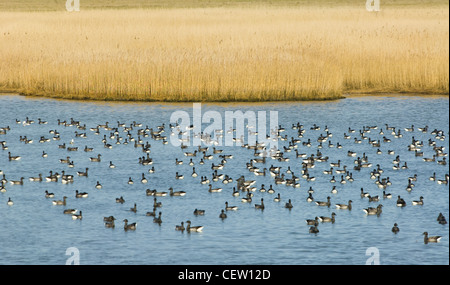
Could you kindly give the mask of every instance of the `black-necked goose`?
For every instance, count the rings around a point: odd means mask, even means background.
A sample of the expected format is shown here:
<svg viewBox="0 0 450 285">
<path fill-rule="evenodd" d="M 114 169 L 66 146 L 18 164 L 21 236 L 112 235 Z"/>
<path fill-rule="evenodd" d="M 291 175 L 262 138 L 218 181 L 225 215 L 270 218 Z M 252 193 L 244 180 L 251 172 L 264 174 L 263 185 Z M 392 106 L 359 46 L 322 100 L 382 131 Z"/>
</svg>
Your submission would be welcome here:
<svg viewBox="0 0 450 285">
<path fill-rule="evenodd" d="M 153 222 L 159 224 L 159 226 L 162 222 L 162 218 L 161 217 L 162 213 L 160 211 L 158 214 L 158 217 L 155 217 L 153 220 Z"/>
<path fill-rule="evenodd" d="M 77 211 L 77 209 L 65 209 L 64 211 L 63 209 L 63 214 L 71 214 L 71 215 L 76 213 Z"/>
<path fill-rule="evenodd" d="M 335 205 L 337 209 L 341 209 L 350 210 L 352 209 L 352 204 L 351 206 L 352 200 L 350 200 L 349 199 L 348 204 L 337 204 Z"/>
<path fill-rule="evenodd" d="M 400 230 L 397 223 L 394 223 L 394 225 L 391 230 L 394 234 L 397 234 Z"/>
<path fill-rule="evenodd" d="M 263 198 L 261 198 L 261 204 L 255 204 L 255 208 L 258 209 L 264 210 L 265 206 L 263 200 Z"/>
<path fill-rule="evenodd" d="M 225 203 L 225 209 L 226 211 L 230 211 L 231 210 L 235 211 L 239 208 L 236 206 L 229 206 L 227 200 Z"/>
<path fill-rule="evenodd" d="M 43 180 L 42 175 L 43 174 L 39 174 L 38 177 L 30 177 L 29 179 L 30 181 L 41 182 Z"/>
<path fill-rule="evenodd" d="M 367 192 L 364 192 L 363 188 L 361 188 L 361 195 L 360 193 L 361 198 L 367 197 L 371 195 Z"/>
<path fill-rule="evenodd" d="M 251 203 L 252 201 L 252 196 L 250 192 L 248 192 L 246 196 L 246 197 L 241 198 L 241 202 L 246 203 Z"/>
<path fill-rule="evenodd" d="M 184 175 L 178 174 L 178 172 L 176 172 L 175 179 L 182 180 L 180 179 L 184 179 Z"/>
<path fill-rule="evenodd" d="M 279 192 L 277 195 L 278 196 L 273 199 L 275 203 L 276 202 L 280 202 L 281 201 L 280 194 Z"/>
<path fill-rule="evenodd" d="M 307 219 L 306 221 L 307 225 L 316 225 L 316 226 L 318 225 L 319 217 L 316 216 L 315 219 Z"/>
<path fill-rule="evenodd" d="M 173 188 L 171 187 L 169 188 L 170 192 L 170 196 L 185 196 L 186 194 L 186 192 L 184 191 L 173 191 Z"/>
<path fill-rule="evenodd" d="M 412 201 L 412 205 L 422 205 L 424 204 L 423 200 L 423 196 L 420 196 L 419 200 L 416 200 Z"/>
<path fill-rule="evenodd" d="M 78 198 L 86 198 L 88 197 L 88 193 L 86 192 L 79 192 L 77 189 L 75 192 L 75 197 Z"/>
<path fill-rule="evenodd" d="M 109 166 L 109 168 L 113 169 L 113 168 L 117 167 L 112 163 L 114 162 L 110 161 Z"/>
<path fill-rule="evenodd" d="M 406 203 L 403 198 L 399 197 L 401 196 L 399 194 L 398 197 L 396 204 L 398 207 L 405 207 L 406 205 Z"/>
<path fill-rule="evenodd" d="M 325 206 L 330 207 L 331 203 L 330 202 L 331 197 L 329 195 L 327 198 L 327 202 L 321 201 L 315 201 L 316 205 L 321 206 Z"/>
<path fill-rule="evenodd" d="M 98 180 L 95 187 L 97 189 L 102 189 L 102 186 Z"/>
<path fill-rule="evenodd" d="M 293 207 L 292 202 L 291 204 L 291 200 L 290 198 L 286 204 L 285 203 L 285 208 L 290 209 L 294 208 Z"/>
<path fill-rule="evenodd" d="M 89 168 L 87 168 L 86 167 L 85 172 L 79 171 L 77 171 L 77 175 L 80 176 L 88 177 L 88 172 Z"/>
<path fill-rule="evenodd" d="M 134 183 L 131 177 L 129 177 L 129 179 L 127 183 L 130 185 L 134 184 Z"/>
<path fill-rule="evenodd" d="M 124 229 L 125 231 L 132 230 L 136 230 L 137 226 L 137 223 L 128 224 L 128 220 L 126 219 L 122 220 L 124 221 Z"/>
<path fill-rule="evenodd" d="M 436 243 L 441 241 L 442 236 L 430 236 L 429 238 L 428 233 L 429 232 L 425 232 L 423 233 L 424 237 L 424 243 L 426 244 L 430 242 Z"/>
<path fill-rule="evenodd" d="M 206 214 L 205 213 L 205 210 L 198 209 L 196 208 L 193 213 L 195 216 L 202 215 Z"/>
<path fill-rule="evenodd" d="M 333 211 L 331 214 L 331 217 L 320 216 L 318 217 L 320 222 L 324 223 L 325 222 L 329 222 L 334 223 L 335 221 L 335 217 L 336 215 Z"/>
<path fill-rule="evenodd" d="M 388 193 L 387 194 L 384 190 L 383 193 L 383 198 L 386 199 L 391 199 L 392 198 L 392 194 Z"/>
<path fill-rule="evenodd" d="M 101 154 L 97 154 L 99 155 L 96 157 L 90 157 L 90 161 L 93 162 L 101 162 Z"/>
<path fill-rule="evenodd" d="M 9 196 L 7 203 L 8 206 L 10 206 L 14 205 L 14 203 Z"/>
<path fill-rule="evenodd" d="M 120 203 L 121 204 L 125 203 L 125 201 L 123 197 L 124 196 L 120 196 L 122 197 L 116 198 L 116 203 Z"/>
<path fill-rule="evenodd" d="M 319 230 L 316 225 L 312 226 L 311 226 L 309 230 L 309 233 L 313 233 L 315 234 L 319 233 Z"/>
<path fill-rule="evenodd" d="M 9 184 L 16 185 L 23 185 L 23 182 L 24 178 L 22 177 L 21 176 L 20 180 L 12 180 L 8 181 L 11 183 Z"/>
<path fill-rule="evenodd" d="M 181 222 L 181 225 L 176 225 L 175 228 L 176 231 L 184 231 L 185 229 L 184 222 Z"/>
<path fill-rule="evenodd" d="M 208 191 L 213 193 L 214 192 L 221 192 L 222 190 L 222 188 L 212 188 L 212 186 L 213 185 L 209 184 L 209 190 Z"/>
<path fill-rule="evenodd" d="M 8 155 L 9 161 L 16 161 L 21 159 L 21 156 L 12 156 L 10 152 L 8 152 Z"/>
<path fill-rule="evenodd" d="M 368 195 L 367 197 L 369 200 L 369 202 L 377 202 L 379 201 L 379 197 L 378 195 L 374 196 Z"/>
<path fill-rule="evenodd" d="M 72 219 L 74 220 L 78 220 L 76 219 L 81 220 L 83 216 L 82 215 L 82 211 L 80 211 L 79 214 L 72 214 Z"/>
<path fill-rule="evenodd" d="M 309 192 L 307 199 L 306 198 L 307 202 L 311 202 L 315 200 L 314 199 L 311 192 L 310 194 Z"/>
<path fill-rule="evenodd" d="M 45 190 L 45 197 L 48 198 L 53 198 L 54 197 L 54 193 L 49 193 L 48 190 Z"/>
<path fill-rule="evenodd" d="M 220 214 L 219 217 L 219 218 L 223 219 L 222 220 L 227 218 L 227 216 L 224 210 L 225 209 L 222 209 Z"/>
<path fill-rule="evenodd" d="M 366 214 L 367 215 L 376 215 L 378 216 L 382 213 L 382 209 L 383 205 L 382 206 L 381 204 L 376 207 L 375 208 L 371 207 L 363 209 L 363 210 Z"/>
<path fill-rule="evenodd" d="M 191 221 L 189 220 L 185 223 L 187 223 L 187 229 L 186 227 L 187 232 L 202 232 L 202 231 L 204 227 L 202 226 L 191 226 Z"/>
</svg>

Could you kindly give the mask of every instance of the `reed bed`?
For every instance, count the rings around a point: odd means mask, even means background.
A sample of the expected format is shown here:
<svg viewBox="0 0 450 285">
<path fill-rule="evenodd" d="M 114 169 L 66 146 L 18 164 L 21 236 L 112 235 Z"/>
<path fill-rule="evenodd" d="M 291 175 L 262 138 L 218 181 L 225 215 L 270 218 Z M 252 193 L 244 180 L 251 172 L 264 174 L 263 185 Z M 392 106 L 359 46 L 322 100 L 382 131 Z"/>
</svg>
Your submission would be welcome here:
<svg viewBox="0 0 450 285">
<path fill-rule="evenodd" d="M 449 13 L 448 9 L 440 7 L 422 8 L 389 8 L 377 13 L 368 12 L 362 7 L 249 7 L 104 10 L 83 10 L 75 14 L 62 11 L 40 12 L 0 12 L 0 90 L 16 91 L 23 94 L 74 99 L 154 101 L 269 101 L 292 100 L 323 100 L 340 98 L 347 93 L 401 92 L 429 94 L 449 94 Z"/>
</svg>

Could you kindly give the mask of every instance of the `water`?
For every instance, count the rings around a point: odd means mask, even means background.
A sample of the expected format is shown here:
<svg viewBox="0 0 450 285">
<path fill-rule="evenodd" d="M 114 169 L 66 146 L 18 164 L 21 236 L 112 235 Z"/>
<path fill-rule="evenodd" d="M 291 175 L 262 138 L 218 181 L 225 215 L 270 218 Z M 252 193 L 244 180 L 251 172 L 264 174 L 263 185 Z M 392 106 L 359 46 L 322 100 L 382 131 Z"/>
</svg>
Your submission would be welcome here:
<svg viewBox="0 0 450 285">
<path fill-rule="evenodd" d="M 283 200 L 278 204 L 272 200 L 277 195 L 256 191 L 250 205 L 231 195 L 235 183 L 212 182 L 213 187 L 224 188 L 221 193 L 208 193 L 208 186 L 200 184 L 200 176 L 206 175 L 211 179 L 211 163 L 220 164 L 219 155 L 199 166 L 200 156 L 193 157 L 198 178 L 191 177 L 192 169 L 182 151 L 193 151 L 197 147 L 190 147 L 185 150 L 146 137 L 141 139 L 151 144 L 150 156 L 154 162 L 151 166 L 139 165 L 138 158 L 146 155 L 132 143 L 116 145 L 109 132 L 101 128 L 98 136 L 88 129 L 107 122 L 114 128 L 119 120 L 128 126 L 135 121 L 153 129 L 169 120 L 174 111 L 181 110 L 192 114 L 192 104 L 124 103 L 80 102 L 2 95 L 0 99 L 0 127 L 10 126 L 11 130 L 0 137 L 10 149 L 0 151 L 0 168 L 8 180 L 18 180 L 24 176 L 24 185 L 5 185 L 7 192 L 0 194 L 0 264 L 65 264 L 70 255 L 65 255 L 69 247 L 78 248 L 80 264 L 282 264 L 365 264 L 370 255 L 365 255 L 369 247 L 377 247 L 380 264 L 449 264 L 449 225 L 441 225 L 435 220 L 440 212 L 449 219 L 449 188 L 427 179 L 435 172 L 437 179 L 443 179 L 449 168 L 433 162 L 426 163 L 407 150 L 413 136 L 424 143 L 424 157 L 431 157 L 434 152 L 428 144 L 430 138 L 448 151 L 448 137 L 442 142 L 429 133 L 434 129 L 444 130 L 447 137 L 449 125 L 448 97 L 393 96 L 353 97 L 341 101 L 244 104 L 202 104 L 202 111 L 274 111 L 278 111 L 278 121 L 287 131 L 281 134 L 298 138 L 291 125 L 298 122 L 304 125 L 305 133 L 301 141 L 312 140 L 310 149 L 298 142 L 298 153 L 316 154 L 317 138 L 327 125 L 334 137 L 328 138 L 335 145 L 339 142 L 344 148 L 329 148 L 327 140 L 320 151 L 329 158 L 328 162 L 317 162 L 309 173 L 317 179 L 311 182 L 300 178 L 300 189 L 276 184 L 271 176 L 256 176 L 247 170 L 246 163 L 253 158 L 253 151 L 238 147 L 217 147 L 234 156 L 219 173 L 227 174 L 235 180 L 244 174 L 247 180 L 255 179 L 257 189 L 271 184 Z M 146 196 L 145 189 L 168 191 L 169 186 L 188 193 L 182 197 L 156 197 L 163 205 L 160 209 L 163 222 L 160 226 L 144 213 L 152 210 L 153 196 Z M 331 176 L 321 173 L 338 160 L 348 167 L 355 181 L 340 184 L 340 174 L 335 174 L 338 183 L 329 183 Z M 370 172 L 379 163 L 384 171 L 382 178 L 389 177 L 393 184 L 386 189 L 394 198 L 384 200 L 381 191 L 370 177 Z M 74 183 L 30 182 L 27 178 L 39 175 L 48 176 L 50 170 L 75 175 Z M 353 140 L 364 126 L 379 126 L 365 135 L 376 141 L 388 136 L 393 142 L 381 144 L 382 155 L 365 140 L 357 145 Z M 289 165 L 296 175 L 300 177 L 301 163 L 293 151 L 284 153 L 291 161 L 285 162 L 269 159 L 265 167 L 280 166 L 283 174 Z M 336 212 L 336 222 L 320 224 L 318 235 L 310 234 L 304 219 L 312 219 L 316 216 L 329 216 Z M 366 154 L 374 167 L 353 170 L 355 157 L 346 156 L 348 150 Z M 203 233 L 175 232 L 175 225 L 190 219 L 193 225 L 204 225 Z M 320 207 L 306 201 L 310 186 L 314 189 L 313 197 L 318 201 L 324 201 L 331 195 L 331 208 Z M 70 121 L 72 117 L 88 127 L 85 131 L 58 125 L 57 119 Z M 443 236 L 439 244 L 423 244 L 423 231 Z M 381 216 L 366 216 L 362 209 L 380 204 L 384 205 Z M 72 207 L 83 213 L 83 220 L 73 220 L 62 211 Z M 228 211 L 226 220 L 218 219 L 226 201 L 240 208 L 236 211 Z M 397 154 L 410 169 L 393 171 L 392 162 Z M 373 195 L 381 195 L 380 203 L 360 198 L 360 187 Z M 401 129 L 403 137 L 397 139 L 385 130 L 385 123 Z M 115 229 L 104 228 L 103 217 L 112 215 L 117 218 Z M 62 140 L 39 143 L 40 137 L 53 138 L 49 131 L 57 129 Z M 125 218 L 138 224 L 137 230 L 124 232 L 122 222 Z M 353 211 L 335 209 L 335 203 L 346 203 L 352 199 Z M 418 174 L 413 191 L 405 191 L 408 177 Z M 408 204 L 404 209 L 395 206 L 397 195 L 401 195 Z M 79 147 L 79 151 L 73 153 L 57 147 L 62 144 Z M 60 200 L 64 196 L 68 197 L 66 206 L 53 206 L 51 200 Z M 70 168 L 58 160 L 70 156 L 76 167 Z M 37 122 L 28 126 L 16 123 L 16 118 L 23 122 L 27 116 Z M 90 193 L 87 199 L 75 199 L 75 190 Z M 264 212 L 253 207 L 263 197 L 265 204 Z M 83 171 L 89 166 L 89 177 L 77 177 L 76 171 Z M 412 206 L 411 201 L 424 197 L 424 206 Z M 8 161 L 8 152 L 23 157 L 18 161 Z M 193 216 L 194 208 L 205 209 L 205 216 Z M 18 141 L 21 135 L 34 140 L 31 145 Z M 89 158 L 101 153 L 101 163 L 90 162 Z M 394 223 L 398 223 L 400 231 L 396 236 L 390 231 Z M 114 148 L 103 148 L 103 134 Z M 55 193 L 55 198 L 45 199 L 44 190 Z M 87 138 L 74 137 L 75 131 L 87 133 Z M 293 210 L 283 208 L 288 199 L 292 200 Z M 118 205 L 114 199 L 122 195 L 126 202 Z M 185 176 L 184 180 L 175 180 L 175 171 Z M 141 173 L 150 181 L 146 184 L 140 183 Z M 88 154 L 82 150 L 86 145 L 95 149 Z M 37 125 L 38 118 L 48 121 L 47 125 Z M 426 135 L 417 129 L 429 125 Z M 412 125 L 416 128 L 412 133 L 403 130 Z M 5 204 L 10 196 L 14 203 L 13 207 Z M 98 180 L 104 187 L 99 190 L 94 187 Z M 334 184 L 338 190 L 337 194 L 329 193 Z M 128 210 L 137 203 L 137 214 Z M 175 158 L 183 160 L 183 165 L 175 165 Z M 279 140 L 279 147 L 287 146 L 288 142 Z M 388 155 L 386 150 L 396 150 L 396 155 Z M 135 181 L 133 185 L 126 184 L 130 176 Z M 115 169 L 108 168 L 110 160 L 116 165 Z M 314 123 L 322 130 L 310 130 Z M 343 138 L 344 132 L 351 136 L 350 141 Z M 47 158 L 41 158 L 42 151 L 49 153 Z M 157 170 L 152 174 L 147 172 L 152 166 Z M 136 139 L 138 126 L 131 133 Z M 120 136 L 127 136 L 120 127 Z M 357 132 L 348 134 L 349 127 Z M 386 132 L 379 135 L 380 127 Z M 165 134 L 170 137 L 168 126 Z"/>
</svg>

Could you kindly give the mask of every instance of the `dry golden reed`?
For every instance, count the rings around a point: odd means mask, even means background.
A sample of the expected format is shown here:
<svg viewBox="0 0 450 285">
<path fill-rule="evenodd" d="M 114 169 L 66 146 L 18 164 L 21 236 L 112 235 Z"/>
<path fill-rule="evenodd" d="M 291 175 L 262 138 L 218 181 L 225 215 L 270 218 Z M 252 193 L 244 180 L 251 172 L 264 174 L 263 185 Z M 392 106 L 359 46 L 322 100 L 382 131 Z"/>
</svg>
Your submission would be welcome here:
<svg viewBox="0 0 450 285">
<path fill-rule="evenodd" d="M 401 92 L 449 94 L 449 10 L 440 8 L 388 8 L 376 13 L 367 11 L 362 7 L 258 7 L 242 8 L 198 8 L 110 10 L 89 10 L 73 13 L 61 11 L 45 12 L 0 12 L 0 89 L 20 92 L 24 94 L 78 99 L 164 101 L 237 101 L 318 100 L 339 98 L 346 93 Z"/>
</svg>

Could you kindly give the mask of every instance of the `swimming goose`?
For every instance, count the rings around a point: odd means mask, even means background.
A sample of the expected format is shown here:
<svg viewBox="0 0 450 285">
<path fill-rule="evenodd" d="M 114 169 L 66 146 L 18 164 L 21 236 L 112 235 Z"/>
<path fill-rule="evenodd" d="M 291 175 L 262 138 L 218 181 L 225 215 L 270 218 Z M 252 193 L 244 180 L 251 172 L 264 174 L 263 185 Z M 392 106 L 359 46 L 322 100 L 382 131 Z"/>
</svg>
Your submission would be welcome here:
<svg viewBox="0 0 450 285">
<path fill-rule="evenodd" d="M 193 232 L 202 232 L 203 228 L 203 226 L 191 226 L 191 221 L 190 220 L 186 221 L 187 225 L 186 229 L 188 233 Z"/>
<path fill-rule="evenodd" d="M 293 206 L 291 202 L 291 198 L 290 200 L 289 198 L 288 203 L 285 204 L 285 208 L 290 209 L 294 208 L 293 207 Z"/>
<path fill-rule="evenodd" d="M 48 190 L 45 190 L 45 197 L 48 198 L 53 198 L 54 197 L 54 193 L 49 193 Z"/>
<path fill-rule="evenodd" d="M 63 214 L 74 214 L 78 211 L 75 209 L 65 209 L 63 212 Z"/>
<path fill-rule="evenodd" d="M 337 209 L 346 209 L 351 210 L 352 208 L 352 204 L 351 206 L 352 200 L 350 200 L 349 199 L 348 204 L 337 204 L 335 205 Z"/>
<path fill-rule="evenodd" d="M 440 242 L 440 241 L 442 237 L 443 236 L 433 236 L 429 237 L 428 234 L 428 232 L 425 232 L 423 233 L 424 237 L 424 243 L 427 244 L 428 242 L 432 242 L 435 243 Z"/>
<path fill-rule="evenodd" d="M 252 201 L 252 196 L 250 192 L 248 192 L 246 196 L 247 197 L 241 198 L 241 202 L 246 203 L 251 203 Z"/>
<path fill-rule="evenodd" d="M 324 223 L 325 222 L 329 222 L 334 223 L 335 221 L 335 215 L 337 215 L 333 212 L 332 211 L 331 217 L 320 216 L 318 217 L 320 222 Z"/>
<path fill-rule="evenodd" d="M 175 228 L 176 231 L 184 231 L 185 230 L 184 223 L 185 222 L 181 222 L 181 225 L 176 225 Z"/>
<path fill-rule="evenodd" d="M 325 206 L 330 207 L 330 199 L 331 199 L 329 195 L 327 198 L 327 202 L 319 201 L 315 201 L 316 205 L 321 206 Z"/>
<path fill-rule="evenodd" d="M 315 219 L 309 219 L 305 220 L 308 226 L 309 225 L 313 225 L 317 226 L 318 225 L 319 217 L 316 216 Z"/>
<path fill-rule="evenodd" d="M 412 205 L 422 205 L 424 204 L 423 200 L 423 196 L 420 196 L 419 200 L 417 201 L 418 200 L 412 201 Z"/>
<path fill-rule="evenodd" d="M 263 198 L 261 198 L 261 204 L 255 204 L 255 208 L 258 209 L 264 210 L 265 206 L 264 205 Z"/>
<path fill-rule="evenodd" d="M 157 218 L 156 216 L 153 220 L 153 222 L 159 224 L 159 226 L 162 222 L 161 216 L 162 214 L 160 211 Z"/>
<path fill-rule="evenodd" d="M 77 189 L 75 192 L 75 197 L 78 198 L 86 198 L 88 197 L 88 193 L 84 192 L 79 192 Z"/>
<path fill-rule="evenodd" d="M 81 220 L 82 218 L 82 211 L 80 211 L 79 214 L 72 214 L 72 219 L 74 220 L 78 220 L 76 219 Z"/>
<path fill-rule="evenodd" d="M 42 174 L 38 174 L 40 175 L 37 177 L 30 177 L 29 180 L 32 181 L 38 181 L 39 182 L 43 180 L 42 178 Z"/>
<path fill-rule="evenodd" d="M 196 208 L 193 213 L 195 213 L 193 214 L 197 216 L 200 215 L 204 215 L 205 214 L 205 210 L 198 209 Z"/>
<path fill-rule="evenodd" d="M 178 172 L 176 172 L 175 179 L 180 179 L 178 180 L 184 179 L 184 176 L 183 175 L 179 175 Z"/>
<path fill-rule="evenodd" d="M 95 187 L 97 189 L 101 189 L 102 187 L 102 186 L 98 180 Z"/>
<path fill-rule="evenodd" d="M 310 233 L 314 233 L 315 234 L 319 232 L 319 230 L 315 224 L 314 226 L 310 227 L 309 232 Z"/>
<path fill-rule="evenodd" d="M 157 202 L 157 198 L 155 196 L 154 200 L 153 207 L 160 208 L 158 207 L 162 207 L 162 202 Z"/>
<path fill-rule="evenodd" d="M 361 195 L 360 193 L 361 198 L 367 197 L 371 195 L 367 192 L 364 192 L 363 188 L 361 188 Z"/>
<path fill-rule="evenodd" d="M 184 191 L 176 191 L 174 192 L 172 187 L 169 188 L 170 192 L 170 196 L 182 196 L 186 195 L 186 192 Z"/>
<path fill-rule="evenodd" d="M 136 230 L 137 226 L 137 223 L 128 224 L 128 220 L 126 219 L 122 220 L 124 221 L 124 229 L 125 231 L 132 230 Z"/>
<path fill-rule="evenodd" d="M 86 145 L 84 149 L 85 152 L 92 152 L 93 150 L 93 148 L 90 148 Z"/>
<path fill-rule="evenodd" d="M 113 169 L 113 168 L 117 167 L 111 162 L 113 161 L 110 161 L 109 166 L 109 168 Z"/>
<path fill-rule="evenodd" d="M 394 223 L 394 225 L 391 230 L 394 234 L 397 234 L 400 230 L 397 223 Z"/>
<path fill-rule="evenodd" d="M 275 196 L 274 200 L 273 198 L 274 202 L 280 202 L 281 201 L 280 194 L 279 192 L 276 198 Z"/>
<path fill-rule="evenodd" d="M 209 184 L 209 190 L 208 191 L 212 193 L 213 192 L 221 192 L 222 190 L 222 188 L 212 188 L 212 186 L 213 185 Z"/>
<path fill-rule="evenodd" d="M 225 209 L 226 211 L 230 211 L 231 210 L 235 211 L 239 208 L 236 206 L 229 206 L 227 200 L 225 203 Z"/>
<path fill-rule="evenodd" d="M 8 206 L 12 206 L 14 203 L 9 196 L 7 203 Z"/>
<path fill-rule="evenodd" d="M 378 195 L 374 196 L 368 195 L 367 197 L 369 200 L 369 202 L 377 202 L 379 201 L 379 197 Z"/>
<path fill-rule="evenodd" d="M 145 183 L 149 182 L 148 181 L 145 177 L 144 173 L 142 173 L 141 183 L 145 184 Z"/>
<path fill-rule="evenodd" d="M 220 213 L 219 218 L 223 219 L 222 220 L 226 218 L 227 218 L 227 216 L 224 211 L 224 209 L 222 209 L 221 211 L 221 215 Z"/>
<path fill-rule="evenodd" d="M 116 203 L 120 203 L 121 204 L 125 203 L 125 201 L 122 195 L 120 198 L 116 198 Z"/>
<path fill-rule="evenodd" d="M 90 161 L 93 162 L 101 162 L 101 154 L 97 154 L 99 155 L 96 157 L 90 157 Z"/>
<path fill-rule="evenodd" d="M 383 193 L 383 197 L 384 199 L 388 198 L 386 199 L 391 199 L 392 198 L 392 194 L 388 193 L 387 194 L 384 190 Z"/>
<path fill-rule="evenodd" d="M 77 175 L 80 176 L 88 177 L 88 169 L 90 168 L 86 168 L 85 172 L 79 171 L 77 171 Z"/>
<path fill-rule="evenodd" d="M 23 185 L 23 182 L 24 178 L 22 177 L 21 176 L 20 180 L 16 181 L 14 180 L 10 180 L 10 182 L 9 180 L 10 184 L 15 185 Z"/>
<path fill-rule="evenodd" d="M 307 202 L 311 202 L 315 200 L 314 199 L 311 192 L 310 194 L 309 192 L 307 199 L 306 198 Z"/>
<path fill-rule="evenodd" d="M 8 155 L 9 161 L 16 161 L 21 159 L 21 156 L 12 156 L 10 152 L 8 152 Z"/>
<path fill-rule="evenodd" d="M 405 207 L 406 205 L 406 201 L 405 203 L 404 199 L 401 198 L 399 194 L 398 197 L 396 204 L 398 207 Z"/>
<path fill-rule="evenodd" d="M 375 215 L 379 216 L 381 214 L 383 205 L 379 204 L 376 208 L 370 207 L 362 210 L 367 214 L 365 215 Z"/>
</svg>

